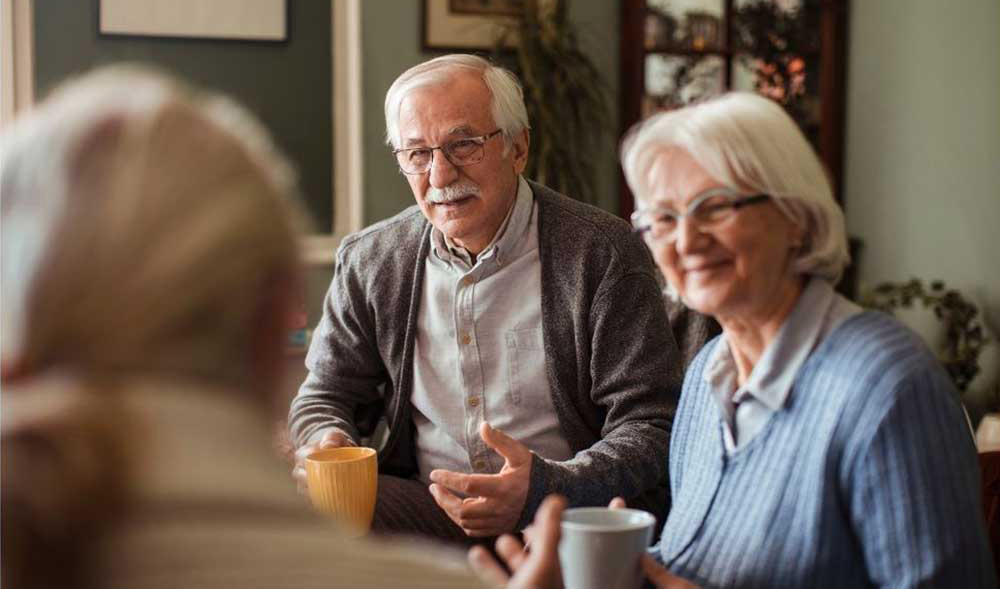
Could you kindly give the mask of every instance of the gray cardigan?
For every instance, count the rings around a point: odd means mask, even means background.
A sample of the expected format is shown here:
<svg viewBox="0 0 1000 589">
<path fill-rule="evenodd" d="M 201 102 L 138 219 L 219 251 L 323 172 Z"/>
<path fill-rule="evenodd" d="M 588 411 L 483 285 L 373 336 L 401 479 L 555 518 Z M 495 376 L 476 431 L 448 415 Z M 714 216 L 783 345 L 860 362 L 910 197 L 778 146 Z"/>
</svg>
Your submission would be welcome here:
<svg viewBox="0 0 1000 589">
<path fill-rule="evenodd" d="M 571 505 L 604 505 L 617 494 L 662 518 L 669 503 L 666 474 L 670 425 L 677 405 L 682 376 L 682 360 L 669 325 L 650 254 L 625 222 L 599 209 L 577 202 L 535 183 L 529 183 L 538 204 L 538 228 L 542 279 L 542 324 L 546 370 L 562 433 L 576 455 L 570 461 L 556 462 L 534 456 L 528 497 L 518 528 L 529 523 L 539 503 L 549 493 L 565 494 Z M 330 426 L 340 427 L 356 440 L 370 432 L 379 416 L 386 416 L 390 433 L 379 455 L 380 473 L 408 477 L 416 474 L 411 406 L 413 355 L 425 257 L 429 250 L 431 226 L 415 205 L 344 240 L 338 252 L 334 276 L 305 362 L 310 373 L 292 404 L 288 421 L 293 439 L 299 446 Z"/>
</svg>

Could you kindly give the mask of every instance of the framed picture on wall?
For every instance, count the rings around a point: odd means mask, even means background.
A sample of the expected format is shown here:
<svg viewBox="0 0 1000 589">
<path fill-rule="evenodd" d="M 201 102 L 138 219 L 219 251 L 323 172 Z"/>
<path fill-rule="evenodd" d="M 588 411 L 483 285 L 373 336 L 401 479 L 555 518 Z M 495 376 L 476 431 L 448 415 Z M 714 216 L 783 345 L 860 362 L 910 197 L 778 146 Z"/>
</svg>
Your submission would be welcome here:
<svg viewBox="0 0 1000 589">
<path fill-rule="evenodd" d="M 287 38 L 287 11 L 286 0 L 213 0 L 209 3 L 202 0 L 100 0 L 99 15 L 99 32 L 104 35 L 119 35 L 186 38 L 231 39 L 269 41 L 281 41 Z"/>
<path fill-rule="evenodd" d="M 423 0 L 422 45 L 424 50 L 433 51 L 455 51 L 488 50 L 493 49 L 498 39 L 518 24 L 518 17 L 523 7 L 523 0 Z M 507 38 L 506 46 L 514 46 L 513 38 Z"/>
</svg>

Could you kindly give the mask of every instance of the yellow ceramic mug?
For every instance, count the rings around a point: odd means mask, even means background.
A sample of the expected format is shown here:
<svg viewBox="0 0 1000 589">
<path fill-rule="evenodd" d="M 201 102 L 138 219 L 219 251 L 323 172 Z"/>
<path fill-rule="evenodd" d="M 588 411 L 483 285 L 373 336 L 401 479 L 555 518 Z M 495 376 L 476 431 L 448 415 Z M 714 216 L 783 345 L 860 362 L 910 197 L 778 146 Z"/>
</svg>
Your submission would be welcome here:
<svg viewBox="0 0 1000 589">
<path fill-rule="evenodd" d="M 377 462 L 375 449 L 361 447 L 341 447 L 320 450 L 308 455 L 305 461 L 309 493 L 313 505 L 318 511 L 332 516 L 339 520 L 352 535 L 365 534 L 370 528 L 375 508 L 377 487 Z"/>
</svg>

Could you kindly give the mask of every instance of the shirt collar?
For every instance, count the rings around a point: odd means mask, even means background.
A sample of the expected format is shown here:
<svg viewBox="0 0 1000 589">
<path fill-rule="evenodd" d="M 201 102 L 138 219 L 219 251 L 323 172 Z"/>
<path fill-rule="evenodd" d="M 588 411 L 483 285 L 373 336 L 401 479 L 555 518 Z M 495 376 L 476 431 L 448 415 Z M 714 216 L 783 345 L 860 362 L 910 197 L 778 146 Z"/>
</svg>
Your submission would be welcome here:
<svg viewBox="0 0 1000 589">
<path fill-rule="evenodd" d="M 514 202 L 490 243 L 478 256 L 477 260 L 495 258 L 497 263 L 502 265 L 504 259 L 509 259 L 529 226 L 533 207 L 533 195 L 527 181 L 519 175 L 517 193 Z M 468 268 L 473 266 L 472 254 L 435 228 L 431 232 L 431 245 L 435 256 L 450 264 Z"/>
<path fill-rule="evenodd" d="M 827 315 L 838 297 L 829 282 L 813 277 L 807 284 L 791 312 L 781 327 L 776 338 L 767 348 L 755 366 L 744 386 L 732 393 L 731 402 L 738 403 L 748 396 L 752 396 L 772 411 L 776 411 L 784 406 L 799 371 L 821 338 Z M 716 391 L 724 392 L 727 396 L 734 390 L 736 381 L 736 366 L 724 334 L 709 360 L 703 378 Z"/>
</svg>

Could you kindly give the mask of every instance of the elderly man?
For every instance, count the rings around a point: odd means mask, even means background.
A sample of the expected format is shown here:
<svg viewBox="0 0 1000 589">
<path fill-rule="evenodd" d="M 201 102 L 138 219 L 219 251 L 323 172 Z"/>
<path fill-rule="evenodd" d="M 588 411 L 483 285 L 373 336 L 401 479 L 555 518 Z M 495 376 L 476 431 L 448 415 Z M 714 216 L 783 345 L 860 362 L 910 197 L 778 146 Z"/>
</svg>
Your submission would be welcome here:
<svg viewBox="0 0 1000 589">
<path fill-rule="evenodd" d="M 457 542 L 522 529 L 548 493 L 561 493 L 573 505 L 602 505 L 616 495 L 661 514 L 666 504 L 666 456 L 670 425 L 680 383 L 681 359 L 671 333 L 651 257 L 623 220 L 521 178 L 529 148 L 528 120 L 519 83 L 511 73 L 473 55 L 448 55 L 417 65 L 398 77 L 384 101 L 388 141 L 418 205 L 345 239 L 338 252 L 335 272 L 306 362 L 309 373 L 289 411 L 292 440 L 299 446 L 296 476 L 302 481 L 301 459 L 315 448 L 359 443 L 380 416 L 388 421 L 388 437 L 381 451 L 375 529 L 427 534 Z"/>
</svg>

